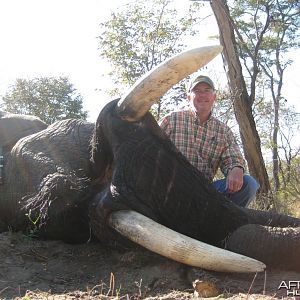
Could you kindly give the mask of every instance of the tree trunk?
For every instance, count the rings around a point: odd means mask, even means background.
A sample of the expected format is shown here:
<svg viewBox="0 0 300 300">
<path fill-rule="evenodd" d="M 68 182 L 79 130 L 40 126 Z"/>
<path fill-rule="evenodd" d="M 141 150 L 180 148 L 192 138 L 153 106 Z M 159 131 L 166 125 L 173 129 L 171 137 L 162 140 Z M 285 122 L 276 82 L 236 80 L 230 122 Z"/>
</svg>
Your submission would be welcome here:
<svg viewBox="0 0 300 300">
<path fill-rule="evenodd" d="M 272 151 L 273 169 L 274 189 L 275 193 L 276 191 L 277 193 L 280 188 L 279 171 L 279 161 L 278 144 L 278 140 L 279 120 L 279 102 L 277 97 L 274 102 L 274 126 L 272 140 L 273 144 L 272 145 Z"/>
<path fill-rule="evenodd" d="M 252 113 L 249 95 L 248 95 L 245 82 L 243 77 L 241 63 L 240 63 L 235 42 L 234 30 L 230 21 L 229 14 L 229 10 L 225 0 L 215 0 L 211 2 L 211 6 L 217 21 L 219 28 L 220 36 L 220 40 L 223 47 L 223 54 L 227 64 L 227 69 L 228 77 L 234 102 L 234 109 L 237 121 L 239 125 L 246 160 L 247 160 L 250 173 L 258 180 L 261 186 L 260 191 L 261 194 L 267 194 L 270 190 L 270 185 L 263 158 L 261 151 L 260 140 Z"/>
</svg>

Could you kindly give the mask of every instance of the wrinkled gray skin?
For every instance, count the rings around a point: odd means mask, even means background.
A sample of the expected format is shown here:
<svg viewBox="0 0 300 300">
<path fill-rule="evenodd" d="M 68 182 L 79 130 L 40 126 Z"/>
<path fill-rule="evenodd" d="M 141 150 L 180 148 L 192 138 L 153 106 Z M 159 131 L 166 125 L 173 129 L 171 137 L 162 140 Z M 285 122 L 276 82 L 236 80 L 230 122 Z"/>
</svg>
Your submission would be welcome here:
<svg viewBox="0 0 300 300">
<path fill-rule="evenodd" d="M 300 270 L 299 250 L 300 246 L 300 220 L 291 217 L 239 208 L 214 190 L 198 171 L 179 153 L 161 131 L 152 117 L 148 115 L 138 123 L 131 123 L 121 120 L 115 110 L 115 101 L 110 103 L 102 110 L 95 126 L 79 120 L 67 120 L 56 123 L 32 135 L 21 138 L 5 156 L 5 170 L 4 183 L 0 188 L 0 228 L 2 232 L 8 229 L 28 231 L 35 228 L 34 221 L 38 219 L 40 236 L 74 242 L 85 242 L 90 236 L 90 228 L 97 239 L 112 244 L 120 237 L 105 225 L 110 212 L 120 209 L 134 209 L 169 227 L 185 234 L 260 260 L 268 265 L 288 269 Z M 171 179 L 176 188 L 171 198 L 168 188 Z M 32 120 L 32 127 L 32 133 L 36 132 L 36 120 Z M 21 117 L 15 120 L 17 129 L 19 122 L 23 122 Z M 89 148 L 92 139 L 92 150 Z M 9 132 L 4 133 L 9 136 Z"/>
</svg>

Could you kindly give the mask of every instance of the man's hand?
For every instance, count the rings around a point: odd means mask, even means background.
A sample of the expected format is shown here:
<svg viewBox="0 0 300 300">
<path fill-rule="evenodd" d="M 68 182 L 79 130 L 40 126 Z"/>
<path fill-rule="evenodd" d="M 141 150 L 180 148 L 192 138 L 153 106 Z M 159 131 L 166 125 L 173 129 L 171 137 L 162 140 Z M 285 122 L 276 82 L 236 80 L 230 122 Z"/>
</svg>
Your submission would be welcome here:
<svg viewBox="0 0 300 300">
<path fill-rule="evenodd" d="M 242 168 L 238 167 L 233 167 L 228 173 L 226 182 L 227 192 L 232 193 L 234 193 L 238 191 L 242 188 L 243 184 L 243 178 L 244 172 Z"/>
</svg>

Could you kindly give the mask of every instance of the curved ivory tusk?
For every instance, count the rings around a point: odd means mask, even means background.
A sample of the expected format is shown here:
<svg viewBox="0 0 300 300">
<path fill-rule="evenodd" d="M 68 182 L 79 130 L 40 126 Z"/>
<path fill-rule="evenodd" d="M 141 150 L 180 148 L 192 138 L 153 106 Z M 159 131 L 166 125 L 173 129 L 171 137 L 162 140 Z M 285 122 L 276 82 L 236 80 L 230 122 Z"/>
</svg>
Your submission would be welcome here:
<svg viewBox="0 0 300 300">
<path fill-rule="evenodd" d="M 174 231 L 148 218 L 141 214 L 134 211 L 125 210 L 112 213 L 109 218 L 109 225 L 121 234 L 136 243 L 154 252 L 171 259 L 185 264 L 210 270 L 226 272 L 240 272 L 244 273 L 253 272 L 262 272 L 266 266 L 261 262 L 251 258 L 226 250 L 209 245 Z"/>
<path fill-rule="evenodd" d="M 140 120 L 155 102 L 159 100 L 172 86 L 190 74 L 196 71 L 207 64 L 209 62 L 223 50 L 222 46 L 217 45 L 215 46 L 210 46 L 191 49 L 170 58 L 145 74 L 141 79 L 137 81 L 124 97 L 118 102 L 118 114 L 124 119 L 128 121 L 136 121 Z"/>
</svg>

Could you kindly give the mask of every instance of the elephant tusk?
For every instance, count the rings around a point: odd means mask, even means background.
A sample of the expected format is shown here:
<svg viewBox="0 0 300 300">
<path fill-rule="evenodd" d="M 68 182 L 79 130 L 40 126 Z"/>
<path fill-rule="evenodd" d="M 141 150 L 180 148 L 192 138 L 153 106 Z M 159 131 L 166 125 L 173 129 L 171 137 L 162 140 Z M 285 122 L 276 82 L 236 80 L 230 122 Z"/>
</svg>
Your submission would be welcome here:
<svg viewBox="0 0 300 300">
<path fill-rule="evenodd" d="M 223 48 L 219 45 L 213 46 L 201 47 L 188 50 L 170 58 L 145 74 L 141 79 L 136 82 L 124 97 L 122 97 L 118 104 L 117 112 L 122 119 L 133 122 L 140 120 L 155 102 L 159 100 L 172 86 L 190 74 L 197 71 L 199 69 L 204 66 L 219 54 Z"/>
<path fill-rule="evenodd" d="M 109 220 L 109 225 L 121 234 L 136 243 L 154 252 L 171 259 L 194 267 L 198 267 L 210 270 L 225 272 L 238 272 L 242 273 L 261 272 L 266 268 L 265 264 L 254 259 L 226 250 L 209 245 L 174 231 L 160 224 L 137 212 L 129 210 L 123 210 L 111 213 Z"/>
</svg>

